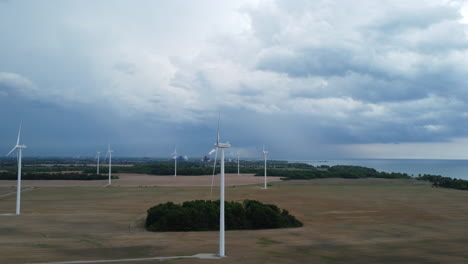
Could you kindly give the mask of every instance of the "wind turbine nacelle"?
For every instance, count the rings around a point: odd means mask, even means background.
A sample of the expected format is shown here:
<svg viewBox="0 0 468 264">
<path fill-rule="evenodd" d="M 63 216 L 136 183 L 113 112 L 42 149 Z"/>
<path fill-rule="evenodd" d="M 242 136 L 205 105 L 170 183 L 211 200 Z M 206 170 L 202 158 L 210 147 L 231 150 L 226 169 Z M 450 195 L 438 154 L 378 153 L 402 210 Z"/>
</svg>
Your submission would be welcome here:
<svg viewBox="0 0 468 264">
<path fill-rule="evenodd" d="M 221 148 L 230 148 L 231 146 L 232 145 L 228 142 L 224 143 L 219 143 L 215 144 L 216 147 Z"/>
</svg>

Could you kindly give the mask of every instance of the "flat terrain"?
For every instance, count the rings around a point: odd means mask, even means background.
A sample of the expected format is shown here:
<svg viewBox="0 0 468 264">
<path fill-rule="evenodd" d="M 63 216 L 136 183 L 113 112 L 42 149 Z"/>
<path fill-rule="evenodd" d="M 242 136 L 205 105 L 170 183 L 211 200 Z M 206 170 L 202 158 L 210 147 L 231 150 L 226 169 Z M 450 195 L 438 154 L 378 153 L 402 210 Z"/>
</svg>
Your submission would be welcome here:
<svg viewBox="0 0 468 264">
<path fill-rule="evenodd" d="M 180 259 L 164 261 L 170 263 L 370 263 L 468 263 L 468 192 L 449 189 L 435 188 L 424 182 L 408 180 L 360 179 L 324 179 L 320 180 L 274 182 L 268 190 L 259 189 L 257 185 L 231 186 L 226 188 L 226 200 L 256 199 L 268 203 L 274 203 L 286 209 L 304 223 L 303 228 L 247 231 L 226 231 L 226 258 L 217 260 Z M 39 187 L 23 194 L 23 216 L 0 216 L 0 263 L 32 263 L 52 261 L 92 260 L 187 255 L 202 253 L 216 253 L 218 249 L 218 232 L 177 232 L 155 233 L 144 231 L 143 222 L 148 208 L 159 203 L 168 201 L 181 202 L 188 200 L 210 198 L 210 188 L 202 186 L 176 187 Z M 9 213 L 14 209 L 15 195 L 0 198 L 0 213 Z M 124 263 L 161 263 L 158 260 L 138 262 L 119 262 Z M 218 198 L 218 188 L 212 195 Z"/>
<path fill-rule="evenodd" d="M 118 175 L 120 179 L 113 179 L 111 183 L 115 186 L 195 186 L 211 186 L 212 180 L 212 176 L 160 176 L 140 174 L 117 173 L 112 175 Z M 108 184 L 108 180 L 77 181 L 73 180 L 22 180 L 22 187 L 54 187 L 99 186 L 103 186 Z M 263 177 L 257 177 L 252 174 L 226 174 L 225 182 L 226 186 L 242 185 L 246 185 L 263 183 L 264 179 Z M 17 182 L 16 180 L 0 180 L 0 187 L 11 187 L 16 186 Z M 281 177 L 268 177 L 268 182 L 274 182 L 281 181 Z M 219 187 L 219 175 L 214 177 L 214 185 Z"/>
</svg>

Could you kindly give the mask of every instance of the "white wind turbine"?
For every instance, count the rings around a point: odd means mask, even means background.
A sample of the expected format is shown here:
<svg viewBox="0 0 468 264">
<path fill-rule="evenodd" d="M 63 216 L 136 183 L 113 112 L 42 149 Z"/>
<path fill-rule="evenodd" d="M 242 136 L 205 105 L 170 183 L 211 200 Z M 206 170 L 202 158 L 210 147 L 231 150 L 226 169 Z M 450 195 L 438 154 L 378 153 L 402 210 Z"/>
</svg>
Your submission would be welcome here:
<svg viewBox="0 0 468 264">
<path fill-rule="evenodd" d="M 267 159 L 268 151 L 266 151 L 264 145 L 263 147 L 264 163 L 264 189 L 267 189 Z"/>
<path fill-rule="evenodd" d="M 177 175 L 177 159 L 178 155 L 177 157 L 178 154 L 176 150 L 176 147 L 174 153 L 170 154 L 173 156 L 174 162 L 174 177 L 178 176 Z"/>
<path fill-rule="evenodd" d="M 112 152 L 113 152 L 110 147 L 110 144 L 108 144 L 108 149 L 105 159 L 106 159 L 108 155 L 109 157 L 109 169 L 108 173 L 109 173 L 108 181 L 108 185 L 112 184 L 111 183 L 111 174 L 112 158 Z"/>
<path fill-rule="evenodd" d="M 20 145 L 20 140 L 21 130 L 22 124 L 20 124 L 17 140 L 16 144 L 13 148 L 7 155 L 8 157 L 13 151 L 17 150 L 18 173 L 17 184 L 17 192 L 16 211 L 16 215 L 20 215 L 21 194 L 21 178 L 22 158 L 22 149 L 24 149 L 27 147 L 24 145 Z"/>
<path fill-rule="evenodd" d="M 100 158 L 100 153 L 98 150 L 96 155 L 97 161 L 97 170 L 96 174 L 99 174 Z"/>
<path fill-rule="evenodd" d="M 225 193 L 224 195 L 225 183 L 224 181 L 225 179 L 224 153 L 225 153 L 224 149 L 231 147 L 229 142 L 224 143 L 220 143 L 219 124 L 219 118 L 218 123 L 217 135 L 216 144 L 215 142 L 216 149 L 221 149 L 221 156 L 220 161 L 221 161 L 220 184 L 220 223 L 219 246 L 219 250 L 218 257 L 225 257 L 225 220 L 224 199 Z"/>
</svg>

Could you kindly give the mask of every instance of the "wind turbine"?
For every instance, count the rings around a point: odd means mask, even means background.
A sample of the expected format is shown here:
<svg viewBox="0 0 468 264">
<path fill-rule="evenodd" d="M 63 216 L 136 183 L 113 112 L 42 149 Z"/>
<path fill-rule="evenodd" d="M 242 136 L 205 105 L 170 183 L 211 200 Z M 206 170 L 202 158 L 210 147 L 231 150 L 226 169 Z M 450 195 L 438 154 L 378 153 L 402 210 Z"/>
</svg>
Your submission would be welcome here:
<svg viewBox="0 0 468 264">
<path fill-rule="evenodd" d="M 174 153 L 170 154 L 173 155 L 174 163 L 174 177 L 178 176 L 177 175 L 177 159 L 178 155 L 177 157 L 178 154 L 176 150 L 176 147 Z"/>
<path fill-rule="evenodd" d="M 108 181 L 108 185 L 112 184 L 111 183 L 111 174 L 112 158 L 112 152 L 113 152 L 110 147 L 110 144 L 108 144 L 108 149 L 105 159 L 106 159 L 108 155 L 109 157 L 109 169 L 108 173 L 109 173 Z"/>
<path fill-rule="evenodd" d="M 21 122 L 19 129 L 16 145 L 13 148 L 7 155 L 8 157 L 13 151 L 17 150 L 18 173 L 17 184 L 17 192 L 16 211 L 16 215 L 20 215 L 21 192 L 21 178 L 22 158 L 22 149 L 26 149 L 26 145 L 20 145 L 20 139 L 22 123 Z"/>
<path fill-rule="evenodd" d="M 267 159 L 268 151 L 266 151 L 264 145 L 263 147 L 264 163 L 264 189 L 267 189 Z"/>
<path fill-rule="evenodd" d="M 100 153 L 101 152 L 97 151 L 97 156 L 96 154 L 97 162 L 97 173 L 95 174 L 99 174 L 99 170 L 100 160 Z"/>
<path fill-rule="evenodd" d="M 225 153 L 224 149 L 231 147 L 229 142 L 224 143 L 220 143 L 219 124 L 219 118 L 218 123 L 217 135 L 216 144 L 215 142 L 216 149 L 221 149 L 221 156 L 220 161 L 221 161 L 220 184 L 220 223 L 219 246 L 219 250 L 218 257 L 225 257 L 225 217 L 224 198 L 225 181 L 224 183 L 225 178 L 224 153 Z"/>
</svg>

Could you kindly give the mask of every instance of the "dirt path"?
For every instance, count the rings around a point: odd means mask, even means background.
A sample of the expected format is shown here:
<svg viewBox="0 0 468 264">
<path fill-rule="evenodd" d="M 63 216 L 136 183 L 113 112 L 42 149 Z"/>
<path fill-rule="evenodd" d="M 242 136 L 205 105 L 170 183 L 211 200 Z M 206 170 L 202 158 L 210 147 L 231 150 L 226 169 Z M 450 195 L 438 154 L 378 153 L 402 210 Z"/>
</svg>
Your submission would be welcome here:
<svg viewBox="0 0 468 264">
<path fill-rule="evenodd" d="M 57 262 L 35 263 L 32 264 L 77 264 L 98 263 L 108 263 L 125 262 L 129 262 L 134 263 L 132 262 L 140 261 L 157 260 L 161 261 L 173 259 L 188 259 L 192 258 L 197 259 L 219 259 L 221 258 L 213 254 L 195 254 L 197 255 L 187 256 L 179 256 L 161 257 L 139 258 L 124 259 L 104 260 L 100 260 L 78 261 L 73 261 Z"/>
<path fill-rule="evenodd" d="M 16 194 L 16 191 L 15 191 L 13 192 L 12 192 L 5 194 L 0 195 L 0 198 L 3 197 L 11 195 Z M 22 189 L 21 192 L 31 191 L 29 190 L 31 190 L 35 188 L 36 187 L 28 187 L 30 188 Z"/>
</svg>

